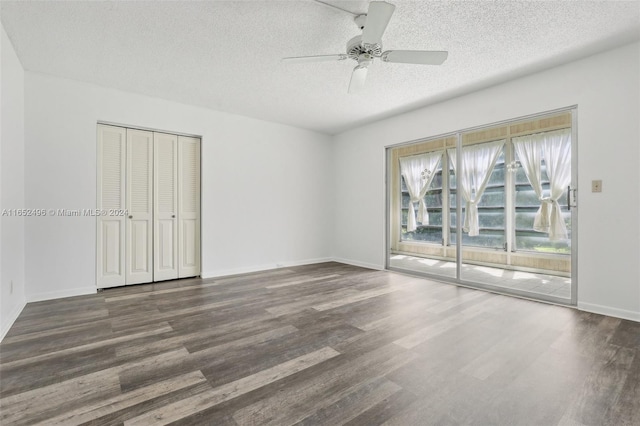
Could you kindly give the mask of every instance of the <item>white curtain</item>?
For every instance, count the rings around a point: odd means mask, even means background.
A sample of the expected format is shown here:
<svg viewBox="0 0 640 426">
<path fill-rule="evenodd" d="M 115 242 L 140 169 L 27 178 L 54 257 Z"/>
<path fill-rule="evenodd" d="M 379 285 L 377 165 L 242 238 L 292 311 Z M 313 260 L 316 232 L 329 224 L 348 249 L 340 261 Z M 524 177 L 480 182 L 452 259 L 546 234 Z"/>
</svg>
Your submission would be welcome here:
<svg viewBox="0 0 640 426">
<path fill-rule="evenodd" d="M 447 150 L 457 178 L 457 187 L 460 191 L 463 199 L 466 203 L 463 227 L 463 231 L 468 232 L 468 236 L 475 236 L 479 235 L 478 205 L 485 190 L 488 182 L 505 142 L 505 140 L 502 140 L 493 142 L 468 146 L 462 148 L 461 169 L 459 173 L 457 169 L 456 156 L 456 149 L 451 149 Z"/>
<path fill-rule="evenodd" d="M 437 167 L 443 155 L 443 151 L 437 151 L 400 158 L 400 169 L 410 196 L 409 209 L 407 223 L 407 232 L 411 232 L 416 230 L 418 221 L 424 225 L 428 225 L 428 213 L 424 198 L 432 182 Z M 413 203 L 419 203 L 419 208 L 417 218 Z"/>
<path fill-rule="evenodd" d="M 520 137 L 513 139 L 515 149 L 524 171 L 537 196 L 541 203 L 540 207 L 534 219 L 534 230 L 547 233 L 551 241 L 569 238 L 558 201 L 571 181 L 571 129 L 563 129 L 558 131 L 548 132 Z M 549 196 L 544 196 L 541 185 L 541 167 L 542 159 L 544 159 L 550 184 Z"/>
<path fill-rule="evenodd" d="M 541 180 L 542 144 L 542 140 L 529 136 L 516 138 L 513 139 L 515 151 L 525 174 L 536 195 L 541 203 L 541 205 L 534 219 L 533 229 L 540 232 L 548 232 L 549 226 L 549 211 L 550 199 L 544 197 Z"/>
</svg>

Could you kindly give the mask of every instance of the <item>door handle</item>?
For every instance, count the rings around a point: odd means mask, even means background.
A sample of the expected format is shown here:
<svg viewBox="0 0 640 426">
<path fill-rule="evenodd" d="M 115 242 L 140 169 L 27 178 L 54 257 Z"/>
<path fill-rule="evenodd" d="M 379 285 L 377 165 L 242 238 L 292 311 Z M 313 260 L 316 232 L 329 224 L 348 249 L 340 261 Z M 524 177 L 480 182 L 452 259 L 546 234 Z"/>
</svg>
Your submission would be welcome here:
<svg viewBox="0 0 640 426">
<path fill-rule="evenodd" d="M 567 188 L 567 207 L 569 211 L 572 207 L 577 207 L 576 197 L 577 189 L 572 189 L 570 185 Z"/>
</svg>

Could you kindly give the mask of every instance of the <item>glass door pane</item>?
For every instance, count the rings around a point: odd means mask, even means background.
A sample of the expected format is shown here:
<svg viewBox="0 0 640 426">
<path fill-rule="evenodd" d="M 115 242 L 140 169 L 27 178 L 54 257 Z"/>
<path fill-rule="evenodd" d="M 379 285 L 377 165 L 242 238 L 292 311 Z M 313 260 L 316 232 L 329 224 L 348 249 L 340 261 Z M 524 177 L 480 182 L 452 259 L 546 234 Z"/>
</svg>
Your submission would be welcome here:
<svg viewBox="0 0 640 426">
<path fill-rule="evenodd" d="M 520 272 L 515 274 L 511 286 L 527 292 L 533 297 L 569 303 L 571 299 L 571 251 L 572 227 L 571 212 L 568 206 L 568 188 L 572 181 L 572 132 L 570 127 L 546 132 L 542 132 L 512 139 L 514 166 L 511 172 L 514 190 L 514 224 L 513 243 L 510 253 L 511 263 L 519 266 Z"/>
<path fill-rule="evenodd" d="M 507 224 L 506 201 L 506 140 L 499 140 L 463 146 L 460 176 L 467 177 L 461 184 L 463 206 L 462 255 L 461 280 L 490 285 L 499 285 L 505 272 L 502 267 L 506 262 L 506 228 Z"/>
<path fill-rule="evenodd" d="M 441 276 L 452 280 L 456 279 L 456 266 L 455 247 L 450 247 L 449 224 L 450 220 L 449 163 L 446 152 L 446 146 L 455 147 L 455 138 L 450 137 L 422 142 L 416 148 L 410 149 L 399 148 L 390 150 L 388 154 L 389 190 L 390 207 L 389 216 L 389 256 L 387 261 L 390 268 L 426 275 Z"/>
<path fill-rule="evenodd" d="M 473 214 L 477 215 L 477 232 L 464 226 L 462 242 L 461 280 L 481 287 L 495 289 L 535 298 L 569 303 L 571 299 L 571 214 L 567 206 L 567 187 L 571 181 L 571 165 L 570 128 L 548 132 L 542 132 L 517 138 L 507 138 L 492 168 L 487 160 L 484 165 L 478 162 L 478 156 L 487 155 L 490 144 L 476 144 L 462 147 L 462 158 L 475 159 L 475 164 L 463 165 L 463 171 L 472 175 L 470 191 L 477 207 L 477 212 L 469 211 L 470 219 L 466 219 L 467 211 L 472 203 L 465 201 L 463 205 L 465 225 L 474 222 Z M 481 189 L 486 178 L 486 187 L 479 197 L 477 190 Z M 483 180 L 483 172 L 489 173 Z M 550 228 L 557 230 L 554 236 Z M 472 155 L 471 150 L 481 153 Z M 546 162 L 553 164 L 549 169 Z"/>
</svg>

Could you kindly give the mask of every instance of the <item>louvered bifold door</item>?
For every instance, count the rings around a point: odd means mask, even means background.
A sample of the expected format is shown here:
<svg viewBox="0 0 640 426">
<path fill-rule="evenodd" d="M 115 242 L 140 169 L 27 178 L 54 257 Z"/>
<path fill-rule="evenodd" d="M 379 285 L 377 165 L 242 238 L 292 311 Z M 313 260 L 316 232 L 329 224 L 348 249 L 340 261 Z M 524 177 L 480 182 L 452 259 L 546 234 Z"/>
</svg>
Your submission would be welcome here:
<svg viewBox="0 0 640 426">
<path fill-rule="evenodd" d="M 182 278 L 200 275 L 200 139 L 188 137 L 178 136 L 178 143 L 178 231 L 178 239 L 179 243 L 178 256 L 178 277 Z"/>
<path fill-rule="evenodd" d="M 153 133 L 146 131 L 127 129 L 127 187 L 126 195 L 128 215 L 126 230 L 126 284 L 133 284 L 149 282 L 153 281 L 153 178 Z"/>
<path fill-rule="evenodd" d="M 125 223 L 126 217 L 116 213 L 125 209 L 125 169 L 126 147 L 126 129 L 112 126 L 97 125 L 97 210 L 113 214 L 97 215 L 97 288 L 103 288 L 117 286 L 125 285 Z"/>
<path fill-rule="evenodd" d="M 160 281 L 178 278 L 178 229 L 177 225 L 178 205 L 177 189 L 178 185 L 177 178 L 178 136 L 160 133 L 154 133 L 154 263 L 154 281 Z"/>
</svg>

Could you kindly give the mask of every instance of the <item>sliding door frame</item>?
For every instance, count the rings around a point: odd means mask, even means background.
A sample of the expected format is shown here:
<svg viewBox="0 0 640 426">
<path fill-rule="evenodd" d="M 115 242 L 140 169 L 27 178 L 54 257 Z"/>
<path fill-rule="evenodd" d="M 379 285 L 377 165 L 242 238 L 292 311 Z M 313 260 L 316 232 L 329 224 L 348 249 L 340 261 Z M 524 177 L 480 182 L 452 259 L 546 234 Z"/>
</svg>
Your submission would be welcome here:
<svg viewBox="0 0 640 426">
<path fill-rule="evenodd" d="M 556 297 L 546 294 L 539 294 L 512 288 L 501 287 L 462 279 L 462 196 L 461 191 L 456 191 L 456 278 L 399 268 L 390 265 L 392 242 L 391 226 L 394 223 L 391 218 L 392 198 L 393 191 L 392 184 L 392 150 L 397 148 L 449 137 L 456 136 L 456 150 L 461 153 L 462 147 L 462 134 L 503 125 L 509 125 L 549 117 L 563 113 L 571 113 L 571 195 L 572 201 L 576 201 L 576 197 L 578 181 L 578 162 L 577 105 L 571 106 L 473 127 L 392 145 L 385 146 L 386 172 L 385 180 L 386 192 L 385 224 L 386 228 L 385 253 L 385 269 L 415 275 L 464 287 L 486 290 L 491 292 L 567 306 L 577 306 L 578 278 L 578 224 L 577 203 L 570 206 L 571 214 L 571 250 L 570 259 L 571 295 L 569 299 Z M 456 155 L 457 170 L 461 170 L 462 155 Z M 450 214 L 450 206 L 446 206 L 448 214 Z M 443 216 L 445 211 L 445 206 L 443 206 Z M 515 208 L 515 199 L 512 204 Z"/>
<path fill-rule="evenodd" d="M 578 286 L 578 231 L 578 200 L 574 199 L 573 206 L 570 198 L 568 202 L 571 212 L 572 233 L 571 238 L 571 306 L 577 306 Z M 572 160 L 571 184 L 569 193 L 569 197 L 573 194 L 577 198 L 578 188 L 578 110 L 577 106 L 573 106 L 569 110 L 571 114 L 572 122 L 571 134 L 572 140 L 571 150 Z"/>
</svg>

